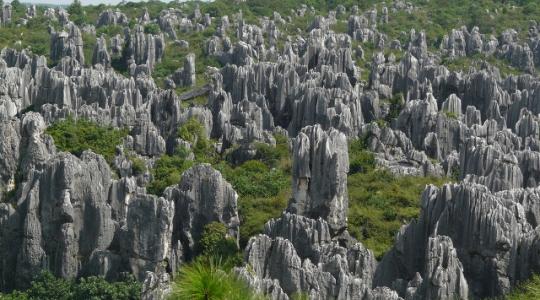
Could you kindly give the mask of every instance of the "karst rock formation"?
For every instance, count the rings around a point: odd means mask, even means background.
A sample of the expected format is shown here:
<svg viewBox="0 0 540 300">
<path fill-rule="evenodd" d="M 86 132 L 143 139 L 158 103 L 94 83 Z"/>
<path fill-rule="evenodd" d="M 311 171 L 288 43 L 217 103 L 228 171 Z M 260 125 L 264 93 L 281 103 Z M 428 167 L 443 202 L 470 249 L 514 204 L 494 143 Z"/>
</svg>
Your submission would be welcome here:
<svg viewBox="0 0 540 300">
<path fill-rule="evenodd" d="M 97 274 L 113 281 L 128 272 L 143 284 L 142 299 L 164 299 L 170 291 L 170 282 L 183 265 L 197 257 L 204 226 L 214 221 L 226 225 L 227 235 L 238 243 L 240 233 L 239 194 L 213 165 L 195 162 L 183 172 L 182 179 L 155 196 L 145 186 L 152 172 L 137 175 L 126 157 L 131 152 L 152 168 L 158 158 L 194 146 L 178 137 L 178 127 L 197 118 L 220 153 L 234 148 L 240 161 L 249 155 L 254 144 L 275 145 L 274 133 L 287 135 L 292 155 L 290 200 L 280 216 L 266 221 L 263 232 L 250 238 L 243 252 L 243 264 L 233 272 L 255 290 L 275 300 L 291 299 L 297 293 L 312 299 L 472 299 L 502 296 L 540 269 L 540 80 L 535 73 L 540 64 L 540 26 L 533 22 L 525 33 L 509 27 L 499 35 L 465 26 L 448 30 L 435 47 L 422 29 L 403 28 L 405 39 L 392 40 L 383 28 L 397 14 L 414 14 L 418 7 L 405 1 L 389 1 L 382 9 L 339 6 L 325 14 L 303 4 L 286 15 L 261 16 L 258 23 L 239 12 L 217 17 L 214 12 L 169 7 L 156 15 L 146 9 L 134 18 L 120 8 L 103 10 L 93 24 L 77 24 L 65 9 L 27 10 L 24 21 L 39 17 L 50 20 L 48 56 L 40 55 L 27 48 L 3 48 L 0 54 L 0 290 L 26 289 L 36 273 L 45 268 L 58 277 L 73 279 Z M 368 150 L 374 153 L 377 165 L 398 176 L 455 177 L 451 184 L 426 186 L 419 200 L 421 207 L 419 218 L 407 221 L 396 234 L 393 246 L 381 259 L 349 234 L 348 145 L 354 139 L 363 139 Z M 61 151 L 46 130 L 53 123 L 70 118 L 81 119 L 129 131 L 111 162 L 89 150 L 77 155 Z M 170 45 L 175 44 L 186 52 L 166 75 L 160 65 L 169 56 L 176 56 Z M 7 3 L 0 8 L 0 27 L 15 26 L 13 7 Z M 480 59 L 463 70 L 455 70 L 443 64 L 446 59 Z M 283 26 L 305 16 L 311 16 L 309 24 L 292 31 Z M 492 61 L 505 61 L 516 74 L 504 74 Z M 183 37 L 205 32 L 199 44 L 190 43 Z M 102 28 L 122 29 L 108 36 Z M 393 100 L 402 103 L 400 111 L 394 111 Z M 203 103 L 191 102 L 202 97 Z"/>
</svg>

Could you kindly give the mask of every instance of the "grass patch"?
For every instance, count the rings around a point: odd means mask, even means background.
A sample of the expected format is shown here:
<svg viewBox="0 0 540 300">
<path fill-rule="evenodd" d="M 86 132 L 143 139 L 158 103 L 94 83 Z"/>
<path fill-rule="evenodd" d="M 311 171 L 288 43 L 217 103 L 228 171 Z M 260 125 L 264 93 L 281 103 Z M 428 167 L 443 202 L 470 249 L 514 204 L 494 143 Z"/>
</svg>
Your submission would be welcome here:
<svg viewBox="0 0 540 300">
<path fill-rule="evenodd" d="M 527 300 L 540 299 L 540 276 L 535 274 L 528 280 L 515 287 L 511 293 L 507 295 L 504 299 L 511 300 Z"/>
<path fill-rule="evenodd" d="M 441 185 L 449 180 L 445 178 L 405 176 L 400 177 L 392 175 L 389 171 L 376 168 L 373 154 L 365 149 L 362 140 L 351 141 L 349 148 L 350 164 L 350 173 L 348 177 L 349 206 L 348 229 L 351 234 L 375 253 L 376 257 L 380 258 L 392 246 L 395 235 L 401 226 L 412 219 L 418 217 L 420 210 L 420 195 L 427 184 Z"/>
<path fill-rule="evenodd" d="M 223 162 L 215 166 L 232 185 L 239 195 L 239 212 L 241 220 L 240 231 L 240 243 L 242 247 L 246 245 L 250 237 L 262 232 L 265 224 L 269 219 L 279 217 L 286 207 L 291 194 L 291 160 L 288 145 L 288 138 L 281 135 L 276 135 L 276 146 L 274 147 L 264 144 L 256 144 L 257 154 L 254 160 L 248 161 L 234 168 Z"/>
</svg>

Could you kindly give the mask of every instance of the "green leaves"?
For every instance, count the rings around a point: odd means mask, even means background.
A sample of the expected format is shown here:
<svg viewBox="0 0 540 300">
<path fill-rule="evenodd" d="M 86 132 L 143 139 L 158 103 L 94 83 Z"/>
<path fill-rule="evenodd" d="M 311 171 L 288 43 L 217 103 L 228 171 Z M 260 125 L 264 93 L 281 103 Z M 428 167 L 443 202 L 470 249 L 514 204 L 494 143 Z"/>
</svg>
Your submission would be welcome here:
<svg viewBox="0 0 540 300">
<path fill-rule="evenodd" d="M 46 299 L 69 300 L 85 300 L 89 299 L 112 300 L 125 300 L 140 299 L 141 285 L 131 276 L 126 277 L 123 281 L 112 282 L 107 282 L 104 278 L 93 276 L 85 278 L 81 278 L 79 282 L 58 278 L 48 271 L 42 271 L 31 284 L 30 288 L 24 292 L 16 291 L 6 295 L 0 295 L 0 299 Z"/>
<path fill-rule="evenodd" d="M 166 187 L 179 183 L 181 178 L 182 173 L 193 165 L 193 161 L 187 160 L 186 158 L 189 152 L 185 153 L 178 153 L 174 155 L 162 155 L 156 162 L 153 169 L 153 179 L 147 188 L 149 193 L 157 195 L 161 195 Z"/>
<path fill-rule="evenodd" d="M 189 264 L 182 267 L 178 276 L 173 285 L 173 292 L 170 299 L 213 300 L 244 300 L 265 299 L 254 293 L 244 282 L 240 280 L 231 272 L 227 272 L 223 269 L 222 262 L 219 258 L 202 257 Z"/>
<path fill-rule="evenodd" d="M 242 259 L 241 254 L 234 238 L 227 235 L 227 229 L 224 224 L 217 222 L 213 222 L 206 225 L 200 242 L 200 246 L 202 255 L 208 257 L 220 257 L 224 263 L 224 267 L 228 270 L 233 267 L 242 263 Z"/>
</svg>

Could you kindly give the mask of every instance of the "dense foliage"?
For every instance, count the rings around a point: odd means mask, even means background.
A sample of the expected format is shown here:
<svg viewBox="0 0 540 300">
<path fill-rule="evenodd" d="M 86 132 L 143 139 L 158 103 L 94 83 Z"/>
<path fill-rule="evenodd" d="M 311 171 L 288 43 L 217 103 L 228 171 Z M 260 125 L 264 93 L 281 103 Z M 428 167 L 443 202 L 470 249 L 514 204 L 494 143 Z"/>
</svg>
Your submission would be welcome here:
<svg viewBox="0 0 540 300">
<path fill-rule="evenodd" d="M 56 146 L 59 150 L 69 152 L 79 156 L 86 150 L 91 150 L 96 153 L 102 155 L 110 164 L 114 158 L 116 151 L 116 146 L 122 143 L 122 139 L 127 136 L 128 131 L 124 129 L 116 129 L 112 127 L 101 126 L 91 121 L 83 119 L 75 120 L 72 118 L 67 118 L 69 119 L 58 121 L 47 128 L 46 132 L 53 137 Z"/>
<path fill-rule="evenodd" d="M 29 288 L 25 292 L 15 291 L 9 294 L 0 295 L 0 299 L 19 300 L 32 299 L 30 300 L 45 299 L 68 300 L 84 300 L 91 299 L 114 300 L 131 300 L 140 298 L 141 286 L 133 277 L 129 276 L 122 281 L 112 282 L 107 282 L 104 278 L 95 276 L 83 278 L 79 281 L 69 280 L 58 278 L 45 270 L 38 275 Z"/>
</svg>

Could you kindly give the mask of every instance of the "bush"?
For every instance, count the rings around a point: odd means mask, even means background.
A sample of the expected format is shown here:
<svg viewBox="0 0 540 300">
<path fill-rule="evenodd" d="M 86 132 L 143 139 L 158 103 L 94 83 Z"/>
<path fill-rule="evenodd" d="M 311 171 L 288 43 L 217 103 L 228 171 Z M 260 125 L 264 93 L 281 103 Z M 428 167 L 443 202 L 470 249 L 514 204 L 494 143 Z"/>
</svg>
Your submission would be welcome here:
<svg viewBox="0 0 540 300">
<path fill-rule="evenodd" d="M 358 139 L 349 141 L 349 160 L 350 164 L 349 169 L 349 175 L 350 175 L 362 172 L 367 172 L 373 170 L 375 167 L 375 157 L 373 153 L 366 150 L 365 139 Z"/>
<path fill-rule="evenodd" d="M 427 184 L 441 185 L 452 179 L 450 178 L 421 177 L 409 176 L 395 176 L 386 170 L 377 168 L 374 154 L 366 149 L 366 138 L 349 141 L 349 149 L 350 169 L 348 179 L 349 204 L 348 229 L 351 234 L 374 252 L 379 259 L 392 246 L 394 237 L 402 224 L 418 216 L 420 209 L 420 196 Z"/>
<path fill-rule="evenodd" d="M 448 111 L 444 111 L 444 113 L 447 118 L 457 120 L 458 118 L 457 114 L 454 112 Z"/>
<path fill-rule="evenodd" d="M 189 168 L 196 162 L 213 163 L 217 163 L 220 158 L 216 152 L 211 141 L 207 138 L 204 126 L 193 117 L 184 124 L 178 128 L 178 137 L 186 141 L 191 143 L 191 150 L 180 146 L 173 155 L 162 155 L 156 162 L 152 172 L 153 178 L 148 187 L 149 192 L 156 195 L 161 195 L 165 188 L 169 186 L 180 182 L 182 173 Z M 195 161 L 186 159 L 190 156 L 192 150 L 195 157 Z"/>
<path fill-rule="evenodd" d="M 122 139 L 127 136 L 128 132 L 124 129 L 119 130 L 111 127 L 100 126 L 90 121 L 83 119 L 75 120 L 70 118 L 54 123 L 45 131 L 54 138 L 56 147 L 62 151 L 70 152 L 75 155 L 80 156 L 85 150 L 91 150 L 96 153 L 102 155 L 111 164 L 116 154 L 116 146 L 122 143 Z"/>
<path fill-rule="evenodd" d="M 134 156 L 130 158 L 132 165 L 131 165 L 133 173 L 135 176 L 142 175 L 146 170 L 146 166 L 145 162 L 141 159 L 137 157 Z"/>
<path fill-rule="evenodd" d="M 270 145 L 262 143 L 255 143 L 256 153 L 255 160 L 258 160 L 264 163 L 271 168 L 281 168 L 286 171 L 290 171 L 291 164 L 291 160 L 289 151 L 288 146 L 288 137 L 280 134 L 275 135 L 276 142 L 276 146 L 274 147 Z"/>
<path fill-rule="evenodd" d="M 141 291 L 141 284 L 137 282 L 133 276 L 128 276 L 124 281 L 111 283 L 107 282 L 104 278 L 92 276 L 87 278 L 82 278 L 79 283 L 74 285 L 73 290 L 74 299 L 91 299 L 114 300 L 118 300 L 123 299 L 127 300 L 132 299 L 139 299 Z"/>
<path fill-rule="evenodd" d="M 390 110 L 388 114 L 385 119 L 386 122 L 390 123 L 390 122 L 398 117 L 400 113 L 404 106 L 404 101 L 403 94 L 399 93 L 395 95 L 390 99 L 388 101 L 390 105 Z"/>
<path fill-rule="evenodd" d="M 177 184 L 180 182 L 182 173 L 193 165 L 193 161 L 187 160 L 188 151 L 177 151 L 176 155 L 163 155 L 156 161 L 152 171 L 153 178 L 147 188 L 149 193 L 157 195 L 161 195 L 167 186 Z"/>
<path fill-rule="evenodd" d="M 159 25 L 157 24 L 151 23 L 153 24 L 147 24 L 144 28 L 144 32 L 147 34 L 158 34 L 160 31 Z"/>
<path fill-rule="evenodd" d="M 56 299 L 61 300 L 74 299 L 73 288 L 73 283 L 69 281 L 60 278 L 56 278 L 53 274 L 47 271 L 42 271 L 31 284 L 31 286 L 26 292 L 30 299 Z"/>
<path fill-rule="evenodd" d="M 77 282 L 56 277 L 47 271 L 42 271 L 31 283 L 30 289 L 23 291 L 15 291 L 6 295 L 0 295 L 0 299 L 41 299 L 74 300 L 98 299 L 109 300 L 126 300 L 139 299 L 142 286 L 130 275 L 122 281 L 114 282 L 107 282 L 104 278 L 95 276 L 84 278 Z"/>
<path fill-rule="evenodd" d="M 216 168 L 221 171 L 225 178 L 231 183 L 238 194 L 242 197 L 271 197 L 275 196 L 290 185 L 290 176 L 280 169 L 270 168 L 262 162 L 255 160 L 250 160 L 235 168 L 231 168 L 227 165 L 223 164 L 217 165 Z"/>
<path fill-rule="evenodd" d="M 79 26 L 87 22 L 86 15 L 84 11 L 80 0 L 75 0 L 68 6 L 67 11 L 70 16 L 70 20 L 72 21 Z"/>
<path fill-rule="evenodd" d="M 250 237 L 262 232 L 265 223 L 272 218 L 279 217 L 286 206 L 291 193 L 291 173 L 290 175 L 291 162 L 288 144 L 288 137 L 279 134 L 275 136 L 277 146 L 273 147 L 265 144 L 256 144 L 257 154 L 254 160 L 247 161 L 240 165 L 234 168 L 223 162 L 213 166 L 220 171 L 224 177 L 233 187 L 239 195 L 239 212 L 241 220 L 240 231 L 240 244 L 243 248 L 247 243 Z"/>
<path fill-rule="evenodd" d="M 241 247 L 245 247 L 249 240 L 249 238 L 263 232 L 264 226 L 270 219 L 279 217 L 283 211 L 287 206 L 288 201 L 291 195 L 291 186 L 289 185 L 276 195 L 269 197 L 241 197 L 239 203 L 239 213 L 241 218 L 240 233 L 240 243 Z"/>
<path fill-rule="evenodd" d="M 212 257 L 219 257 L 229 266 L 239 265 L 242 261 L 238 247 L 234 238 L 227 236 L 227 229 L 225 225 L 219 222 L 213 222 L 206 225 L 200 242 L 201 252 L 203 256 Z"/>
</svg>

